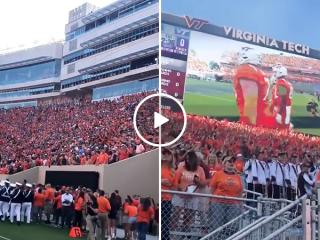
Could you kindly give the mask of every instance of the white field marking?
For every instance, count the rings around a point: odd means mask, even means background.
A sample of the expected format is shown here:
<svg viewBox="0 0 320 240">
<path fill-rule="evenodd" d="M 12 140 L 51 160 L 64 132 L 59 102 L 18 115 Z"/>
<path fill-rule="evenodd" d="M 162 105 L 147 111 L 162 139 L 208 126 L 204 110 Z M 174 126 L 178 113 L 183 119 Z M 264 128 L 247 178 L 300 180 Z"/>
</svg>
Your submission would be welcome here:
<svg viewBox="0 0 320 240">
<path fill-rule="evenodd" d="M 12 240 L 11 239 L 1 236 L 0 235 L 0 239 L 8 240 Z"/>
<path fill-rule="evenodd" d="M 194 92 L 185 92 L 188 93 L 195 94 L 203 97 L 207 97 L 214 98 L 222 100 L 229 102 L 234 102 L 236 105 L 236 101 L 232 100 L 228 98 L 220 97 L 213 95 L 207 95 Z"/>
</svg>

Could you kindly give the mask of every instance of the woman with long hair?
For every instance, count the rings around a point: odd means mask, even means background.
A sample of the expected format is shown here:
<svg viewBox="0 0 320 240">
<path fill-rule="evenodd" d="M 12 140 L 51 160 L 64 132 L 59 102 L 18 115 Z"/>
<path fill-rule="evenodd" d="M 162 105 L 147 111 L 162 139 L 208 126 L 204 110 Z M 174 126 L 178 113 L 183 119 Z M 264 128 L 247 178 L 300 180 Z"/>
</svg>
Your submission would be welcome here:
<svg viewBox="0 0 320 240">
<path fill-rule="evenodd" d="M 75 211 L 74 226 L 82 228 L 82 212 L 84 205 L 84 192 L 82 191 L 81 190 L 76 198 L 75 205 Z"/>
<path fill-rule="evenodd" d="M 119 205 L 119 202 L 116 197 L 116 193 L 114 192 L 113 192 L 110 197 L 109 201 L 111 206 L 111 209 L 109 213 L 110 225 L 108 231 L 109 232 L 108 234 L 109 236 L 109 233 L 112 238 L 116 238 L 117 222 L 117 214 L 119 210 L 121 207 L 121 205 Z"/>
<path fill-rule="evenodd" d="M 124 214 L 128 216 L 128 222 L 125 227 L 126 227 L 125 231 L 128 235 L 128 239 L 136 239 L 136 226 L 138 209 L 134 204 L 132 198 L 129 196 L 128 195 L 126 201 L 127 203 L 124 209 Z"/>
<path fill-rule="evenodd" d="M 190 193 L 190 195 L 193 193 L 198 192 L 206 186 L 206 178 L 205 173 L 203 169 L 199 164 L 199 160 L 195 152 L 193 150 L 186 153 L 184 161 L 178 168 L 175 175 L 175 185 L 179 191 Z M 175 194 L 172 200 L 174 207 L 173 218 L 174 228 L 176 227 L 175 225 L 179 223 L 179 219 L 183 221 L 182 228 L 186 230 L 190 227 L 195 215 L 195 211 L 197 211 L 201 205 L 199 198 L 192 197 Z M 185 212 L 182 216 L 181 211 Z"/>
<path fill-rule="evenodd" d="M 148 229 L 150 222 L 154 217 L 154 211 L 152 207 L 151 206 L 151 200 L 148 198 L 146 198 L 141 201 L 141 204 L 138 208 L 137 222 L 138 240 L 144 240 L 146 239 L 146 235 L 148 231 Z"/>
</svg>

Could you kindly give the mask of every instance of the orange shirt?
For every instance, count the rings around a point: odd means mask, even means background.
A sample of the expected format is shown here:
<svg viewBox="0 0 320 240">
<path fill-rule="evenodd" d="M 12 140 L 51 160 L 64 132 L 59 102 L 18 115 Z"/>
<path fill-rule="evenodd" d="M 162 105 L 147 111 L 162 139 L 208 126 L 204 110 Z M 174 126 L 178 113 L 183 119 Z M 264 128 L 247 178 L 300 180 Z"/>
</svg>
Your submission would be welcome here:
<svg viewBox="0 0 320 240">
<path fill-rule="evenodd" d="M 109 155 L 106 153 L 100 153 L 97 158 L 97 164 L 108 164 L 109 159 Z"/>
<path fill-rule="evenodd" d="M 34 201 L 33 205 L 37 207 L 44 207 L 45 201 L 45 195 L 42 193 L 35 193 L 34 197 Z"/>
<path fill-rule="evenodd" d="M 172 188 L 174 185 L 175 181 L 175 173 L 174 169 L 173 169 L 166 167 L 162 166 L 164 167 L 161 167 L 161 180 L 166 180 L 173 185 L 170 187 L 163 185 L 161 185 L 161 189 L 164 190 L 172 190 Z M 172 195 L 167 193 L 162 193 L 161 195 L 161 199 L 166 201 L 170 201 L 172 199 Z"/>
<path fill-rule="evenodd" d="M 124 211 L 125 213 L 126 214 L 130 217 L 136 217 L 138 212 L 138 208 L 136 206 L 127 204 L 125 207 Z"/>
<path fill-rule="evenodd" d="M 149 223 L 151 219 L 155 218 L 154 217 L 154 211 L 152 207 L 148 207 L 150 208 L 146 211 L 145 212 L 141 206 L 138 209 L 137 222 L 142 222 Z"/>
<path fill-rule="evenodd" d="M 56 202 L 56 206 L 58 206 L 55 208 L 59 209 L 62 208 L 61 195 L 60 193 L 59 195 L 55 197 L 54 201 Z"/>
<path fill-rule="evenodd" d="M 106 198 L 102 196 L 99 196 L 97 199 L 99 213 L 105 213 L 111 210 L 111 206 L 109 200 Z"/>
<path fill-rule="evenodd" d="M 45 200 L 50 200 L 50 201 L 54 200 L 54 190 L 53 188 L 49 188 L 44 191 Z"/>
<path fill-rule="evenodd" d="M 90 160 L 90 164 L 96 164 L 97 160 L 97 154 L 96 154 L 92 156 Z"/>
<path fill-rule="evenodd" d="M 82 197 L 78 197 L 75 204 L 75 210 L 77 211 L 81 211 L 83 209 L 84 199 Z"/>
<path fill-rule="evenodd" d="M 87 160 L 86 156 L 84 156 L 80 158 L 80 165 L 85 165 L 87 162 Z"/>
<path fill-rule="evenodd" d="M 242 181 L 240 175 L 236 174 L 229 174 L 224 171 L 220 171 L 215 174 L 211 180 L 210 185 L 212 192 L 213 195 L 227 196 L 230 197 L 240 197 L 242 192 L 243 192 L 243 188 Z M 216 202 L 229 203 L 238 203 L 238 201 L 233 200 L 214 199 L 212 200 Z"/>
<path fill-rule="evenodd" d="M 127 150 L 120 150 L 119 153 L 119 159 L 120 161 L 123 160 L 127 159 L 129 156 L 129 154 Z"/>
</svg>

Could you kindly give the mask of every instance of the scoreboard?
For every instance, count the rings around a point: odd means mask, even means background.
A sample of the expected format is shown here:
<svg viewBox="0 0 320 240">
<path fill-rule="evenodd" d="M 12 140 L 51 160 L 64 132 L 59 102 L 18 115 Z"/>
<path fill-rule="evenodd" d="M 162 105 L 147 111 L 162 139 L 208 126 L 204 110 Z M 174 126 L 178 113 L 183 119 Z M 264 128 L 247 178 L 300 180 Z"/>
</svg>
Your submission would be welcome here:
<svg viewBox="0 0 320 240">
<path fill-rule="evenodd" d="M 184 92 L 187 67 L 187 63 L 189 47 L 190 34 L 190 30 L 176 26 L 166 24 L 162 24 L 161 45 L 162 64 L 161 71 L 161 84 L 162 92 L 173 96 L 182 101 Z"/>
</svg>

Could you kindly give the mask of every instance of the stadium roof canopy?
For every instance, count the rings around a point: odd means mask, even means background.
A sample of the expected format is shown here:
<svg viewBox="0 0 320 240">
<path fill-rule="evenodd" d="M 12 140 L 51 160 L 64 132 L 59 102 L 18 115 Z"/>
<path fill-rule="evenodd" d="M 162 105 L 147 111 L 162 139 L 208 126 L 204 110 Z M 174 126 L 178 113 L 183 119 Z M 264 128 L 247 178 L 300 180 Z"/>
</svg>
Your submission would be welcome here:
<svg viewBox="0 0 320 240">
<path fill-rule="evenodd" d="M 82 22 L 85 24 L 96 20 L 116 10 L 132 3 L 136 2 L 136 0 L 119 0 L 121 1 L 116 1 L 116 2 L 95 11 L 83 18 L 82 17 Z"/>
</svg>

